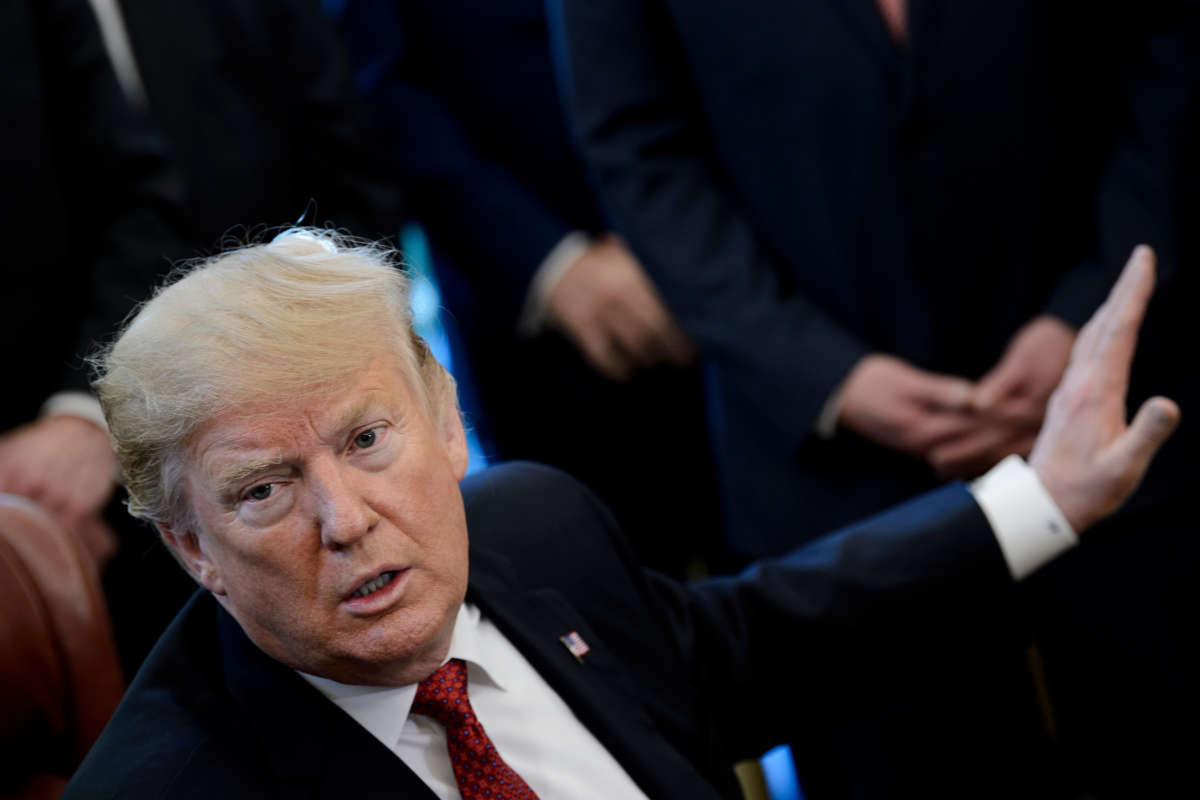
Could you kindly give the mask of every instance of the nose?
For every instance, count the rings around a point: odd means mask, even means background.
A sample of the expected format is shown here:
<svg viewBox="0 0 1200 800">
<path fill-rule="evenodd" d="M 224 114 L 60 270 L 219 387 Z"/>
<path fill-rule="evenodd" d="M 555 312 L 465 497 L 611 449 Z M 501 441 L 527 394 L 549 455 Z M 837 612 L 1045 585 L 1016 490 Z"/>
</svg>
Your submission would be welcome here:
<svg viewBox="0 0 1200 800">
<path fill-rule="evenodd" d="M 368 501 L 362 482 L 351 467 L 345 464 L 331 463 L 313 466 L 308 477 L 314 501 L 314 518 L 324 546 L 336 550 L 351 546 L 375 528 L 380 518 Z"/>
</svg>

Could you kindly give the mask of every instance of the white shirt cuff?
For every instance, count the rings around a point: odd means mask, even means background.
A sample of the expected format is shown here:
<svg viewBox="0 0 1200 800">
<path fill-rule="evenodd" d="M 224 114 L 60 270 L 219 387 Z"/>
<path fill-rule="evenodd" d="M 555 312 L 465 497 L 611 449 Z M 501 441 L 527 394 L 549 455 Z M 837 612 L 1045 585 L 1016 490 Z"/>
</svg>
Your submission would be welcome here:
<svg viewBox="0 0 1200 800">
<path fill-rule="evenodd" d="M 99 427 L 107 433 L 108 429 L 101 406 L 97 398 L 88 392 L 80 391 L 62 391 L 51 396 L 43 405 L 39 415 L 43 417 L 54 416 L 75 416 L 91 422 Z"/>
<path fill-rule="evenodd" d="M 1077 536 L 1032 468 L 1018 456 L 1012 454 L 970 485 L 970 490 L 991 526 L 1014 580 L 1021 580 L 1078 543 Z"/>
<path fill-rule="evenodd" d="M 555 285 L 583 254 L 591 244 L 589 236 L 581 231 L 573 231 L 562 238 L 545 257 L 531 279 L 522 310 L 518 320 L 517 331 L 522 337 L 530 338 L 539 334 L 546 324 L 548 298 Z"/>
</svg>

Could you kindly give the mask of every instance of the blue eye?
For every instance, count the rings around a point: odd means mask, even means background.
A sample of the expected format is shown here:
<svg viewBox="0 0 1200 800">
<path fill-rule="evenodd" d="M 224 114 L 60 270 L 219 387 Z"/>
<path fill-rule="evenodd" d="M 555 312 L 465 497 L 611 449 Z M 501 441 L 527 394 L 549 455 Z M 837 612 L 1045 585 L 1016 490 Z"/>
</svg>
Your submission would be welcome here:
<svg viewBox="0 0 1200 800">
<path fill-rule="evenodd" d="M 246 499 L 254 501 L 260 501 L 268 499 L 273 492 L 274 484 L 268 483 L 264 483 L 255 486 L 249 489 L 245 494 Z"/>
<path fill-rule="evenodd" d="M 355 446 L 361 449 L 365 449 L 369 448 L 375 444 L 379 435 L 375 429 L 371 429 L 363 431 L 356 436 L 353 441 Z"/>
</svg>

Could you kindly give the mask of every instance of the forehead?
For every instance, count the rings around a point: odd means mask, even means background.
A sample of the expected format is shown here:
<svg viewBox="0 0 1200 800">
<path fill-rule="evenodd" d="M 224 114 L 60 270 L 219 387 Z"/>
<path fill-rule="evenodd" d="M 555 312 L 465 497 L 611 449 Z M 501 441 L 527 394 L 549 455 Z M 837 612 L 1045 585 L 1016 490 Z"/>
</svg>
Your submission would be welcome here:
<svg viewBox="0 0 1200 800">
<path fill-rule="evenodd" d="M 343 437 L 354 428 L 380 417 L 392 422 L 424 415 L 423 405 L 401 369 L 390 359 L 378 359 L 339 385 L 296 395 L 257 399 L 236 405 L 207 421 L 192 438 L 189 460 L 207 477 L 216 478 L 250 460 L 274 464 L 299 454 L 295 451 L 312 446 L 341 445 Z"/>
</svg>

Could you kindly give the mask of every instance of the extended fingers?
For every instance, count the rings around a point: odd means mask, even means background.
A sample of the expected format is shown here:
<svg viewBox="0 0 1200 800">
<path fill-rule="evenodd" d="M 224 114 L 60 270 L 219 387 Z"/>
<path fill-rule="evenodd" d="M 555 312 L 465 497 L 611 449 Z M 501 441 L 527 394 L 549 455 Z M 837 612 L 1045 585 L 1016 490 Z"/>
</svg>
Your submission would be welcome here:
<svg viewBox="0 0 1200 800">
<path fill-rule="evenodd" d="M 1087 358 L 1098 355 L 1102 358 L 1112 357 L 1125 361 L 1131 360 L 1137 337 L 1137 333 L 1154 289 L 1155 279 L 1155 255 L 1152 249 L 1144 244 L 1135 248 L 1106 300 L 1095 313 L 1081 332 L 1074 356 Z"/>
</svg>

